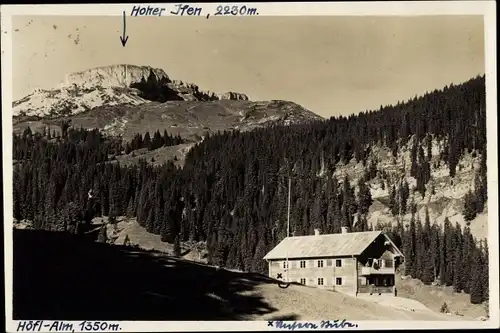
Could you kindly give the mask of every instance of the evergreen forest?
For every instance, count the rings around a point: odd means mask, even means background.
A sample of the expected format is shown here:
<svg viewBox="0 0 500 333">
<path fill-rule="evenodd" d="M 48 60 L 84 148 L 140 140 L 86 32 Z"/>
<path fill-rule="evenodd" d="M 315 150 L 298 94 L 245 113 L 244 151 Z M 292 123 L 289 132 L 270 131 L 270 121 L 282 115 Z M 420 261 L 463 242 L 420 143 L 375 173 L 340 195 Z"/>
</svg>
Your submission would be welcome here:
<svg viewBox="0 0 500 333">
<path fill-rule="evenodd" d="M 293 235 L 308 235 L 317 227 L 323 233 L 338 233 L 343 225 L 354 231 L 385 229 L 405 254 L 404 274 L 417 278 L 428 284 L 436 282 L 470 294 L 472 303 L 480 303 L 488 299 L 488 241 L 473 238 L 468 226 L 452 225 L 448 219 L 440 226 L 427 215 L 423 222 L 418 217 L 413 197 L 431 191 L 429 183 L 434 165 L 430 160 L 433 141 L 444 142 L 444 150 L 439 157 L 439 163 L 448 166 L 451 178 L 456 174 L 460 158 L 467 152 L 481 158 L 481 167 L 476 170 L 474 188 L 465 197 L 463 211 L 465 219 L 471 222 L 476 215 L 484 211 L 487 200 L 485 77 L 480 76 L 458 85 L 451 85 L 411 99 L 346 117 L 342 116 L 300 125 L 266 127 L 249 132 L 227 131 L 208 136 L 189 151 L 182 169 L 169 162 L 157 167 L 144 161 L 132 166 L 122 166 L 114 157 L 145 147 L 151 150 L 182 143 L 183 139 L 164 132 L 137 134 L 130 143 L 105 135 L 97 130 L 76 129 L 66 125 L 61 133 L 34 133 L 28 128 L 21 134 L 13 135 L 13 212 L 15 220 L 31 220 L 35 228 L 40 229 L 78 233 L 96 216 L 121 216 L 136 217 L 139 224 L 150 233 L 161 235 L 162 241 L 177 244 L 190 240 L 206 242 L 209 263 L 216 265 L 266 274 L 267 266 L 262 257 L 286 236 L 288 178 L 292 183 L 290 224 Z M 378 170 L 376 161 L 370 159 L 370 150 L 377 146 L 389 147 L 394 157 L 411 142 L 411 165 L 407 166 L 417 185 L 412 190 L 406 181 L 384 182 L 389 191 L 389 206 L 395 220 L 391 225 L 368 225 L 366 216 L 373 201 L 367 182 L 377 177 L 384 180 L 384 170 Z M 333 175 L 337 167 L 353 160 L 365 167 L 364 177 L 353 183 L 347 175 L 339 179 Z M 408 222 L 400 217 L 409 212 L 412 217 Z"/>
</svg>

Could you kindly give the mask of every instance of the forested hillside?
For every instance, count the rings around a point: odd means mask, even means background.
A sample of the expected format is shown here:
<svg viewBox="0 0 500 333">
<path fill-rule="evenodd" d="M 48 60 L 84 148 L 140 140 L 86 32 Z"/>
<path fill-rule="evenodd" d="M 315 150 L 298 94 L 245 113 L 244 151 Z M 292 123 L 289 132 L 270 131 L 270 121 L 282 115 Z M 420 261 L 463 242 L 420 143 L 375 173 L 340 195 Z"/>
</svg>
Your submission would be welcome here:
<svg viewBox="0 0 500 333">
<path fill-rule="evenodd" d="M 291 231 L 296 235 L 310 234 L 315 227 L 326 233 L 337 233 L 343 225 L 359 231 L 370 229 L 366 217 L 374 198 L 367 183 L 377 176 L 390 191 L 389 205 L 395 220 L 390 226 L 372 226 L 378 228 L 388 228 L 392 238 L 404 249 L 406 273 L 429 283 L 436 281 L 471 293 L 471 301 L 478 304 L 488 298 L 488 268 L 487 243 L 473 238 L 468 227 L 454 226 L 448 221 L 441 226 L 426 218 L 422 221 L 416 213 L 415 199 L 433 190 L 429 184 L 432 169 L 446 165 L 453 180 L 463 154 L 470 154 L 480 159 L 480 166 L 475 172 L 475 183 L 464 203 L 464 215 L 469 221 L 484 210 L 487 199 L 485 82 L 484 75 L 459 85 L 451 85 L 405 102 L 347 117 L 340 117 L 301 125 L 275 126 L 243 133 L 234 131 L 208 136 L 189 151 L 183 169 L 176 168 L 172 162 L 156 168 L 144 162 L 136 166 L 126 167 L 108 161 L 123 150 L 146 146 L 138 137 L 131 145 L 102 135 L 99 131 L 69 130 L 56 140 L 43 135 L 34 135 L 28 130 L 14 138 L 14 219 L 31 220 L 36 228 L 77 232 L 96 215 L 133 216 L 151 233 L 160 234 L 163 241 L 177 244 L 186 240 L 206 241 L 211 264 L 264 273 L 267 266 L 261 257 L 286 236 L 287 175 L 292 176 Z M 374 147 L 388 147 L 395 157 L 411 143 L 411 163 L 405 167 L 417 183 L 412 189 L 405 180 L 384 179 L 384 173 L 370 157 Z M 351 183 L 349 176 L 334 176 L 339 168 L 354 161 L 360 163 L 365 169 L 364 176 Z M 434 142 L 439 142 L 441 148 L 437 162 L 430 159 Z M 400 218 L 408 211 L 411 216 L 409 222 Z M 163 145 L 173 144 L 178 140 L 166 135 L 172 139 Z"/>
</svg>

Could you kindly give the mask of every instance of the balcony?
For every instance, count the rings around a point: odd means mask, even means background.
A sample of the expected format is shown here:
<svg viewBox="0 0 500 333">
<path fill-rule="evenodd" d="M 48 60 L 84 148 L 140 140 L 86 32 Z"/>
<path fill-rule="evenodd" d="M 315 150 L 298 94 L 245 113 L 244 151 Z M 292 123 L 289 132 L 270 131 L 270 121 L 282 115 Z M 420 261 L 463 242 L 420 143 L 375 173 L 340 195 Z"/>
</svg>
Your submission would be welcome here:
<svg viewBox="0 0 500 333">
<path fill-rule="evenodd" d="M 361 270 L 361 275 L 364 276 L 370 275 L 385 274 L 395 274 L 395 270 L 394 267 L 380 267 L 376 268 L 372 267 L 362 267 Z"/>
</svg>

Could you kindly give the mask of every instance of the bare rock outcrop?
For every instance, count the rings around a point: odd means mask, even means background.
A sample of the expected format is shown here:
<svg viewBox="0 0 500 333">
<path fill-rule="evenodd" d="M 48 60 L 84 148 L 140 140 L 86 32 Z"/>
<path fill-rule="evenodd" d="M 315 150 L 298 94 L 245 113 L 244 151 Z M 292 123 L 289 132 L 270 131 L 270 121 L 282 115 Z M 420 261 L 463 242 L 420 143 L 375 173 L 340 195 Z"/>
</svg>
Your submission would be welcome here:
<svg viewBox="0 0 500 333">
<path fill-rule="evenodd" d="M 68 74 L 56 89 L 37 89 L 31 94 L 13 103 L 13 112 L 15 116 L 55 117 L 63 115 L 74 115 L 104 105 L 138 105 L 151 102 L 186 101 L 245 100 L 249 100 L 245 94 L 234 92 L 229 92 L 221 94 L 201 90 L 197 85 L 177 80 L 171 80 L 164 70 L 147 66 L 141 66 L 125 64 L 108 65 Z"/>
<path fill-rule="evenodd" d="M 217 96 L 219 100 L 242 100 L 246 101 L 249 100 L 248 96 L 242 93 L 232 92 L 225 92 L 227 93 L 218 94 Z"/>
<path fill-rule="evenodd" d="M 147 90 L 153 90 L 160 91 L 166 89 L 171 91 L 170 98 L 166 99 L 172 99 L 172 94 L 177 95 L 179 100 L 192 101 L 231 100 L 248 100 L 248 96 L 244 94 L 235 92 L 228 92 L 220 94 L 216 94 L 208 91 L 202 91 L 196 84 L 188 83 L 178 80 L 171 80 L 164 70 L 147 66 L 140 66 L 124 64 L 119 64 L 94 68 L 70 74 L 67 75 L 61 84 L 61 88 L 82 89 L 109 88 L 137 88 L 142 91 Z"/>
<path fill-rule="evenodd" d="M 164 85 L 170 82 L 168 75 L 161 69 L 156 69 L 149 66 L 141 66 L 122 64 L 94 68 L 66 75 L 61 88 L 75 86 L 85 89 L 91 89 L 97 87 L 107 88 L 108 87 L 129 87 L 142 81 L 147 81 L 152 75 L 158 83 Z"/>
</svg>

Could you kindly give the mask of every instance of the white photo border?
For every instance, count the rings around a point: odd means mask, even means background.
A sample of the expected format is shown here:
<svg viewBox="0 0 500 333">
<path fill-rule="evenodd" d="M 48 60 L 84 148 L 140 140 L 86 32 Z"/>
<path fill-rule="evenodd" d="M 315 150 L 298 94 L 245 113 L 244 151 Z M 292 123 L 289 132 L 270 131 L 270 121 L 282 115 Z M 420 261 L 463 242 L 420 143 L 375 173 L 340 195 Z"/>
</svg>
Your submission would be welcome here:
<svg viewBox="0 0 500 333">
<path fill-rule="evenodd" d="M 358 327 L 349 329 L 353 330 L 394 329 L 437 329 L 486 328 L 499 328 L 499 293 L 498 187 L 497 130 L 496 30 L 496 1 L 397 1 L 391 2 L 276 3 L 243 3 L 248 7 L 258 8 L 259 16 L 412 16 L 423 15 L 427 16 L 446 15 L 480 15 L 484 17 L 485 40 L 485 63 L 487 122 L 488 209 L 489 260 L 490 266 L 489 282 L 490 301 L 490 319 L 486 321 L 356 321 Z M 12 50 L 12 16 L 21 15 L 121 16 L 124 9 L 127 13 L 133 8 L 134 3 L 122 4 L 7 5 L 0 7 L 2 36 L 1 43 L 2 102 L 3 158 L 3 182 L 5 289 L 6 328 L 8 332 L 15 332 L 20 321 L 12 321 L 12 288 L 13 280 L 12 227 L 13 219 L 11 214 L 13 207 L 11 194 L 13 190 L 12 175 Z M 143 322 L 120 321 L 121 332 L 146 331 L 232 331 L 277 330 L 277 328 L 268 326 L 266 321 L 189 321 Z M 204 12 L 215 13 L 217 6 L 228 4 L 220 3 L 190 3 L 190 5 L 203 8 Z M 169 11 L 174 9 L 175 4 L 167 3 L 140 4 L 167 8 L 163 16 L 173 16 Z M 81 331 L 76 328 L 75 332 Z"/>
</svg>

